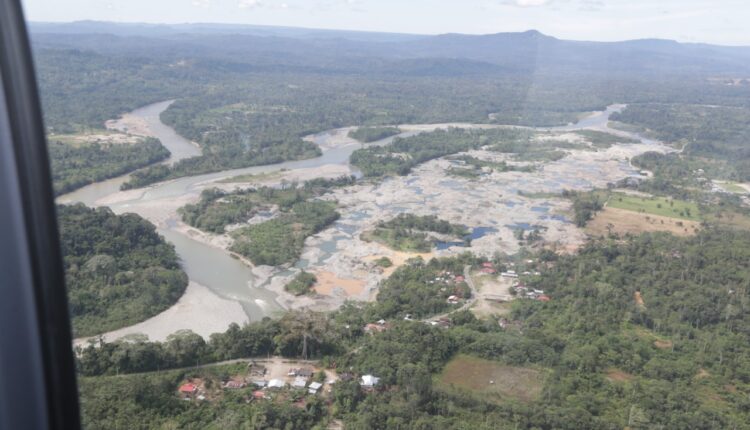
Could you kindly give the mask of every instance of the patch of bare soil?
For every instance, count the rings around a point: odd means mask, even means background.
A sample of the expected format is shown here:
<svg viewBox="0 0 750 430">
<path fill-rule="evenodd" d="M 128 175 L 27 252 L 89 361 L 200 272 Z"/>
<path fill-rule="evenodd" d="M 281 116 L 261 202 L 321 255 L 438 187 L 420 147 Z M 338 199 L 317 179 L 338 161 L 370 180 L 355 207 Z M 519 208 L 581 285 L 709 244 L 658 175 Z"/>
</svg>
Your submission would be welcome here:
<svg viewBox="0 0 750 430">
<path fill-rule="evenodd" d="M 612 382 L 627 382 L 635 378 L 633 375 L 616 368 L 612 368 L 608 370 L 607 369 L 606 378 Z"/>
<path fill-rule="evenodd" d="M 477 287 L 477 302 L 471 309 L 476 316 L 481 318 L 496 315 L 501 315 L 508 314 L 510 310 L 509 302 L 514 298 L 510 295 L 510 288 L 513 282 L 510 278 L 505 278 L 494 275 L 475 273 L 471 275 Z"/>
<path fill-rule="evenodd" d="M 336 296 L 345 295 L 350 297 L 360 295 L 364 291 L 365 281 L 358 279 L 346 279 L 337 277 L 334 273 L 325 271 L 314 273 L 317 278 L 317 282 L 314 287 L 315 291 L 319 294 L 331 296 Z"/>
<path fill-rule="evenodd" d="M 654 346 L 660 349 L 668 349 L 673 347 L 673 342 L 668 340 L 655 340 L 654 342 Z"/>
<path fill-rule="evenodd" d="M 587 225 L 586 230 L 587 233 L 598 236 L 603 235 L 607 235 L 610 231 L 622 235 L 630 233 L 637 234 L 644 232 L 651 232 L 662 231 L 669 232 L 677 236 L 687 236 L 695 234 L 700 229 L 700 222 L 683 220 L 650 214 L 645 214 L 617 208 L 606 207 L 596 215 Z"/>
<path fill-rule="evenodd" d="M 645 303 L 639 290 L 634 293 L 634 299 L 637 305 L 642 308 L 645 308 Z"/>
</svg>

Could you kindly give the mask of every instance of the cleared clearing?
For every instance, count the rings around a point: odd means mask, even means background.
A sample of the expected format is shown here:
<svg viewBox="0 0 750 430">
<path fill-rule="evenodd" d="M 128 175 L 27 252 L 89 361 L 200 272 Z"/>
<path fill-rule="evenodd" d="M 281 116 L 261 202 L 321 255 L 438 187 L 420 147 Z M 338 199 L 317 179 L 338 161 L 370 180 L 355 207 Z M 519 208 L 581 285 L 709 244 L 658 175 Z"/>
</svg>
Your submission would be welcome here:
<svg viewBox="0 0 750 430">
<path fill-rule="evenodd" d="M 500 403 L 510 400 L 525 402 L 533 401 L 539 397 L 543 386 L 544 378 L 544 373 L 540 370 L 524 367 L 508 366 L 497 362 L 461 354 L 449 362 L 437 378 L 437 387 L 444 389 L 463 389 L 481 395 L 484 400 L 495 403 Z"/>
<path fill-rule="evenodd" d="M 629 234 L 638 234 L 644 232 L 653 232 L 662 231 L 671 233 L 677 236 L 687 236 L 695 234 L 700 228 L 700 223 L 696 221 L 691 221 L 668 217 L 636 212 L 607 206 L 602 211 L 598 212 L 592 220 L 586 225 L 586 232 L 592 235 L 607 235 L 610 231 L 620 235 Z"/>
<path fill-rule="evenodd" d="M 92 144 L 99 144 L 104 146 L 115 145 L 125 145 L 134 144 L 143 141 L 141 137 L 123 133 L 110 131 L 101 131 L 94 133 L 86 133 L 50 135 L 48 138 L 50 142 L 59 142 L 74 147 L 79 147 Z"/>
<path fill-rule="evenodd" d="M 477 317 L 482 318 L 497 315 L 502 315 L 510 313 L 510 302 L 513 298 L 510 294 L 510 288 L 512 285 L 512 280 L 508 278 L 503 278 L 496 275 L 492 275 L 484 274 L 477 271 L 472 273 L 472 278 L 477 287 L 477 299 L 476 304 L 470 309 Z"/>
<path fill-rule="evenodd" d="M 650 197 L 636 196 L 617 193 L 612 195 L 606 204 L 609 207 L 627 210 L 635 212 L 671 218 L 676 218 L 684 220 L 697 221 L 701 221 L 698 205 L 692 202 L 661 197 Z"/>
<path fill-rule="evenodd" d="M 606 373 L 606 377 L 609 381 L 622 383 L 623 382 L 628 382 L 634 379 L 634 376 L 631 374 L 616 368 L 609 368 Z"/>
<path fill-rule="evenodd" d="M 365 281 L 358 279 L 346 279 L 337 277 L 335 273 L 324 271 L 314 273 L 318 281 L 313 287 L 316 293 L 330 296 L 335 295 L 355 296 L 363 293 Z"/>
</svg>

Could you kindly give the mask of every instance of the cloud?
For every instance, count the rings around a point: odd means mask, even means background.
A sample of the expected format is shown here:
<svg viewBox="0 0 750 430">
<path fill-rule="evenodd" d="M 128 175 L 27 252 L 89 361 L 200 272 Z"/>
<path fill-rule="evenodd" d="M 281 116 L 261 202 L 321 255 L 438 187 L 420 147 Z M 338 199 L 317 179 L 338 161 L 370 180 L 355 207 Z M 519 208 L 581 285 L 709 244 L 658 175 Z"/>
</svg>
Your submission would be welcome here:
<svg viewBox="0 0 750 430">
<path fill-rule="evenodd" d="M 581 0 L 579 3 L 579 10 L 584 11 L 598 11 L 604 8 L 604 2 L 600 0 Z"/>
<path fill-rule="evenodd" d="M 192 5 L 196 7 L 207 8 L 210 6 L 211 2 L 211 0 L 193 0 L 192 3 Z"/>
<path fill-rule="evenodd" d="M 554 2 L 554 0 L 506 0 L 502 3 L 510 6 L 523 7 L 521 8 L 535 7 L 546 6 Z"/>
<path fill-rule="evenodd" d="M 262 6 L 262 4 L 260 0 L 239 0 L 238 4 L 238 8 L 243 9 L 248 9 L 255 8 L 261 6 Z"/>
</svg>

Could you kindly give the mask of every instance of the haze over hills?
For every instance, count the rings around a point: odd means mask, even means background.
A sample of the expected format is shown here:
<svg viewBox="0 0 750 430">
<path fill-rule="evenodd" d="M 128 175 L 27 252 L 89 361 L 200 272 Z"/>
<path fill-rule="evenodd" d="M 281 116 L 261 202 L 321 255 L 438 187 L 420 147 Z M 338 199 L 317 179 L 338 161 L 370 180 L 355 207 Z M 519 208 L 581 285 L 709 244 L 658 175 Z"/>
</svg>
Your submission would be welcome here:
<svg viewBox="0 0 750 430">
<path fill-rule="evenodd" d="M 478 74 L 519 71 L 541 73 L 573 72 L 578 73 L 717 74 L 750 73 L 750 47 L 731 47 L 703 44 L 686 44 L 668 40 L 650 39 L 615 42 L 593 42 L 561 40 L 533 30 L 520 33 L 502 33 L 483 35 L 444 34 L 436 36 L 307 29 L 283 27 L 206 24 L 157 25 L 153 24 L 130 24 L 85 21 L 70 23 L 31 23 L 34 42 L 41 47 L 82 49 L 111 54 L 116 53 L 148 55 L 153 54 L 175 59 L 186 56 L 197 55 L 248 64 L 284 66 L 317 65 L 336 70 L 377 69 L 378 62 L 386 62 L 389 66 L 404 61 L 407 69 L 413 67 L 421 72 L 429 69 L 437 74 L 466 73 Z M 424 62 L 418 66 L 413 60 Z"/>
</svg>

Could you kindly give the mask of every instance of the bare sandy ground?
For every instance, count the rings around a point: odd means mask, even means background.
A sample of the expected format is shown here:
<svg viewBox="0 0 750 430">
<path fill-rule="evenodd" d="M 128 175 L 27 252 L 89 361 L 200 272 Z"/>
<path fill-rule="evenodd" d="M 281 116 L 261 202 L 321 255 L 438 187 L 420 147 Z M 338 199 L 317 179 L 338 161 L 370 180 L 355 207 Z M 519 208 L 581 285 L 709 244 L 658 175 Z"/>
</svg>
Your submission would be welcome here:
<svg viewBox="0 0 750 430">
<path fill-rule="evenodd" d="M 129 327 L 106 333 L 103 336 L 106 341 L 113 341 L 128 335 L 137 334 L 146 334 L 151 341 L 164 341 L 171 334 L 179 330 L 188 329 L 206 338 L 213 333 L 224 332 L 231 323 L 243 324 L 249 321 L 247 316 L 238 302 L 222 299 L 205 287 L 194 282 L 190 282 L 184 295 L 179 299 L 177 303 L 165 311 L 147 320 Z M 79 338 L 74 341 L 74 345 L 85 345 L 89 338 Z"/>
<path fill-rule="evenodd" d="M 617 208 L 605 207 L 602 211 L 598 212 L 595 216 L 587 225 L 585 230 L 590 234 L 598 236 L 602 235 L 606 236 L 609 232 L 608 227 L 613 232 L 622 235 L 629 233 L 634 234 L 638 234 L 644 232 L 653 232 L 662 231 L 671 233 L 677 236 L 687 236 L 695 234 L 700 228 L 700 222 L 684 220 L 650 214 L 645 214 Z"/>
<path fill-rule="evenodd" d="M 150 129 L 147 121 L 143 118 L 126 112 L 121 118 L 113 120 L 109 120 L 105 122 L 106 129 L 117 130 L 126 133 L 142 136 L 153 136 L 153 133 Z"/>
<path fill-rule="evenodd" d="M 499 301 L 509 301 L 514 298 L 510 295 L 510 288 L 513 283 L 512 279 L 489 274 L 477 273 L 472 273 L 472 278 L 477 286 L 477 300 L 475 304 L 471 309 L 476 315 L 482 317 L 492 315 L 502 315 L 510 312 L 510 308 Z"/>
<path fill-rule="evenodd" d="M 106 145 L 124 145 L 136 143 L 142 140 L 140 137 L 129 134 L 116 131 L 110 132 L 86 133 L 76 134 L 50 135 L 48 139 L 52 142 L 59 141 L 75 145 L 76 144 L 98 143 Z"/>
<path fill-rule="evenodd" d="M 350 279 L 340 278 L 331 272 L 324 271 L 314 273 L 317 278 L 317 281 L 314 287 L 316 293 L 331 296 L 339 296 L 344 295 L 347 297 L 356 296 L 362 294 L 364 290 L 365 281 L 361 279 Z"/>
</svg>

